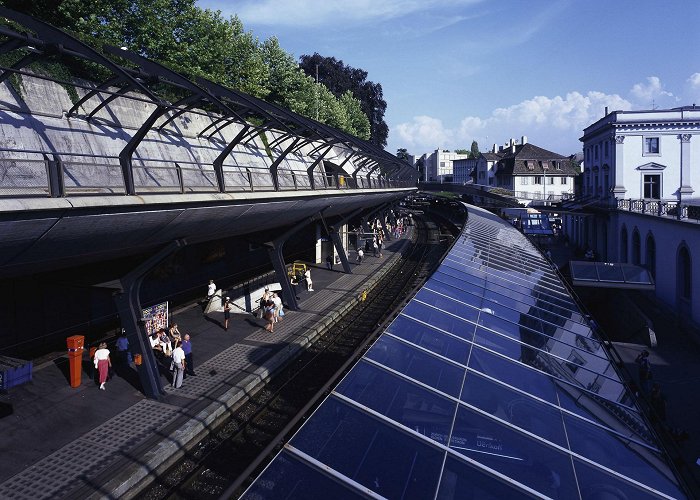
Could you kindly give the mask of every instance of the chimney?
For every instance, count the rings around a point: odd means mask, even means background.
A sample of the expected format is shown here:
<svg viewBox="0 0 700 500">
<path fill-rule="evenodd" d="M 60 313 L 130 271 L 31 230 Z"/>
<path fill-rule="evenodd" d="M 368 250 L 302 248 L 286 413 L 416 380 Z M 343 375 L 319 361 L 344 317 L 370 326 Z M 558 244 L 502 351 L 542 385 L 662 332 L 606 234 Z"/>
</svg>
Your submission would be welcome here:
<svg viewBox="0 0 700 500">
<path fill-rule="evenodd" d="M 515 144 L 511 144 L 510 150 L 511 148 L 511 153 L 514 154 L 516 150 L 516 146 Z M 513 142 L 512 139 L 511 142 Z"/>
<path fill-rule="evenodd" d="M 513 138 L 510 138 L 509 141 L 508 145 L 512 147 L 513 146 L 515 142 Z"/>
<path fill-rule="evenodd" d="M 492 152 L 495 153 L 499 152 L 498 151 L 498 145 L 495 143 L 494 143 L 492 148 Z"/>
<path fill-rule="evenodd" d="M 527 143 L 527 136 L 524 136 L 524 134 L 521 138 L 521 144 L 523 144 L 523 145 Z"/>
</svg>

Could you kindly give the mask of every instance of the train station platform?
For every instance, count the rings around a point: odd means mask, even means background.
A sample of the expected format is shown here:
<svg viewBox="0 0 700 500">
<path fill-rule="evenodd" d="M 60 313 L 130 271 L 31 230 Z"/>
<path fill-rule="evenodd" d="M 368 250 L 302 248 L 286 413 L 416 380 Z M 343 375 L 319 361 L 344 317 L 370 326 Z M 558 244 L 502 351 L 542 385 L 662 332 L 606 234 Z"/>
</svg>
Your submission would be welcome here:
<svg viewBox="0 0 700 500">
<path fill-rule="evenodd" d="M 368 254 L 360 265 L 351 254 L 352 274 L 344 274 L 340 265 L 329 271 L 323 264 L 310 266 L 315 292 L 300 291 L 300 311 L 288 311 L 271 334 L 264 329 L 264 321 L 251 314 L 233 314 L 228 331 L 223 329 L 223 313 L 204 314 L 197 303 L 175 311 L 170 322 L 177 322 L 181 334 L 189 333 L 192 340 L 195 376 L 186 377 L 181 388 L 171 389 L 169 372 L 164 365 L 161 375 L 167 395 L 160 401 L 146 399 L 141 391 L 137 374 L 131 366 L 120 370 L 107 382 L 105 391 L 100 390 L 91 373 L 92 364 L 86 351 L 83 360 L 84 371 L 81 387 L 70 388 L 67 355 L 58 353 L 54 359 L 35 362 L 32 382 L 0 394 L 0 498 L 14 499 L 130 497 L 138 483 L 163 471 L 178 460 L 194 444 L 226 418 L 237 404 L 323 332 L 355 304 L 363 290 L 370 290 L 400 258 L 400 254 L 408 247 L 409 234 L 398 240 L 386 241 L 383 259 Z"/>
</svg>

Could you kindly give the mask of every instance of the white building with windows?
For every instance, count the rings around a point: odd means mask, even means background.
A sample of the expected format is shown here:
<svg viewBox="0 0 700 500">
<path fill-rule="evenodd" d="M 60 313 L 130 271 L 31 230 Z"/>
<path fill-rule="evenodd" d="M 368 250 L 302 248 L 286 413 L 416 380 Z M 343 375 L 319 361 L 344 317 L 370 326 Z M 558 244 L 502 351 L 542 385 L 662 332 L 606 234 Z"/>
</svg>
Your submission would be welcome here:
<svg viewBox="0 0 700 500">
<path fill-rule="evenodd" d="M 583 194 L 606 199 L 634 199 L 679 200 L 693 196 L 696 188 L 700 187 L 700 168 L 691 168 L 692 158 L 696 163 L 700 157 L 700 140 L 691 141 L 693 135 L 700 135 L 700 107 L 690 106 L 666 110 L 628 111 L 613 111 L 585 129 L 582 138 L 586 168 L 583 181 Z"/>
<path fill-rule="evenodd" d="M 576 201 L 565 206 L 564 230 L 572 243 L 583 249 L 592 249 L 601 261 L 628 263 L 646 267 L 655 279 L 655 296 L 675 311 L 681 320 L 700 324 L 700 106 L 693 105 L 666 110 L 616 111 L 609 113 L 585 129 L 582 138 L 585 162 L 582 192 Z"/>
<path fill-rule="evenodd" d="M 468 159 L 469 153 L 463 154 L 455 153 L 448 150 L 437 149 L 429 155 L 426 154 L 425 167 L 426 176 L 424 180 L 427 182 L 454 182 L 454 167 L 453 163 L 455 160 Z"/>
</svg>

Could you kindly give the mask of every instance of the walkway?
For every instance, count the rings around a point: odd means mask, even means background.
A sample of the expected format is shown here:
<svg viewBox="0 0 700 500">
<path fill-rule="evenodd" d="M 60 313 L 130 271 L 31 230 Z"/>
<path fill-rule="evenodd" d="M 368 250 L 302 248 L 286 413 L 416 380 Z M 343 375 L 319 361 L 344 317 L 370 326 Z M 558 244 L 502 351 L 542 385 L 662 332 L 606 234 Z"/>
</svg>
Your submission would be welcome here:
<svg viewBox="0 0 700 500">
<path fill-rule="evenodd" d="M 0 396 L 0 498 L 14 499 L 115 497 L 123 495 L 150 473 L 162 471 L 176 460 L 196 439 L 225 419 L 233 406 L 289 360 L 354 304 L 361 290 L 371 289 L 407 246 L 405 239 L 388 242 L 383 258 L 366 257 L 361 265 L 353 265 L 353 275 L 342 274 L 340 264 L 332 272 L 320 266 L 311 267 L 315 292 L 300 292 L 301 311 L 290 311 L 271 334 L 262 328 L 264 322 L 249 314 L 234 314 L 227 333 L 223 329 L 223 312 L 204 317 L 197 304 L 174 313 L 173 321 L 178 323 L 180 332 L 191 334 L 196 377 L 187 377 L 181 389 L 173 390 L 168 384 L 169 372 L 164 369 L 162 375 L 167 394 L 162 401 L 146 400 L 140 391 L 137 373 L 129 368 L 108 382 L 106 391 L 100 391 L 88 374 L 79 388 L 69 388 L 67 355 L 34 367 L 33 381 Z M 85 354 L 84 366 L 89 373 L 91 365 Z"/>
</svg>

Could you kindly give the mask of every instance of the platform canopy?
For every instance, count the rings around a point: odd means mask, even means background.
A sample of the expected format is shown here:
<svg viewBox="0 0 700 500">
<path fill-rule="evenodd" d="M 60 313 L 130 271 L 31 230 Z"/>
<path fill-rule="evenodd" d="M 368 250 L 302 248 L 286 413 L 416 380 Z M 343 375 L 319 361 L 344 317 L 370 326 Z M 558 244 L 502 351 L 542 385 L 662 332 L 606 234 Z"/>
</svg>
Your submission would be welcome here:
<svg viewBox="0 0 700 500">
<path fill-rule="evenodd" d="M 616 288 L 631 289 L 652 290 L 656 287 L 654 281 L 648 269 L 640 266 L 624 263 L 597 262 L 587 261 L 571 261 L 570 266 L 572 281 L 575 286 L 579 286 L 605 288 Z"/>
<path fill-rule="evenodd" d="M 513 499 L 518 498 L 596 499 L 685 498 L 667 458 L 607 351 L 548 262 L 520 232 L 493 214 L 470 206 L 467 224 L 442 264 L 353 368 L 242 496 L 249 499 L 306 498 L 311 494 L 319 498 Z"/>
</svg>

